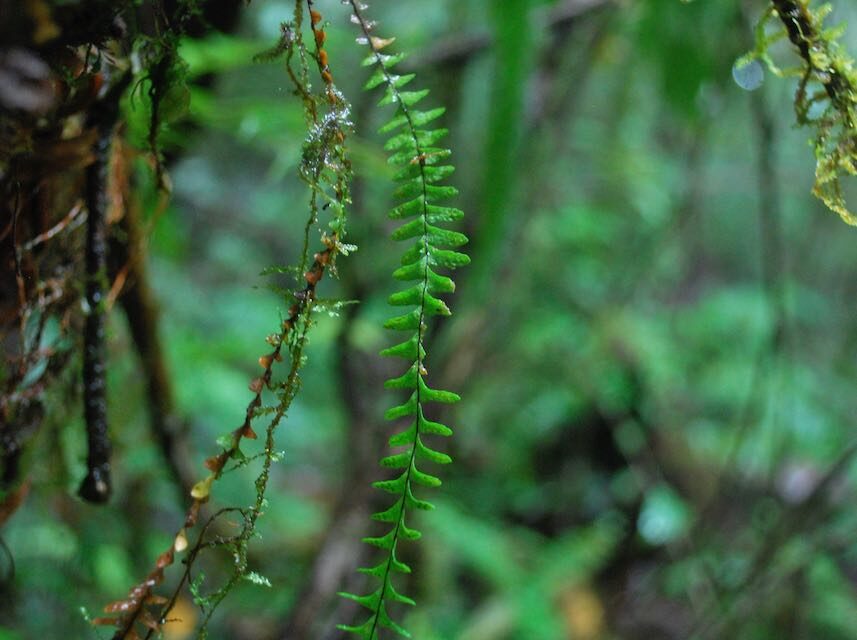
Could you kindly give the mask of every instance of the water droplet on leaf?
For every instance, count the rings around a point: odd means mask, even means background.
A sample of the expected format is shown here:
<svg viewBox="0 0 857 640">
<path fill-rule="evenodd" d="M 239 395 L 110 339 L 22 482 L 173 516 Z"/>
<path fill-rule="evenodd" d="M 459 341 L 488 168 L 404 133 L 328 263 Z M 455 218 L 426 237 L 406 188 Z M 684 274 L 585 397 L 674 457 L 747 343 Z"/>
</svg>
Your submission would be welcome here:
<svg viewBox="0 0 857 640">
<path fill-rule="evenodd" d="M 747 91 L 752 91 L 757 89 L 764 83 L 764 70 L 760 62 L 754 59 L 748 61 L 740 59 L 733 65 L 732 74 L 734 80 L 739 87 Z"/>
</svg>

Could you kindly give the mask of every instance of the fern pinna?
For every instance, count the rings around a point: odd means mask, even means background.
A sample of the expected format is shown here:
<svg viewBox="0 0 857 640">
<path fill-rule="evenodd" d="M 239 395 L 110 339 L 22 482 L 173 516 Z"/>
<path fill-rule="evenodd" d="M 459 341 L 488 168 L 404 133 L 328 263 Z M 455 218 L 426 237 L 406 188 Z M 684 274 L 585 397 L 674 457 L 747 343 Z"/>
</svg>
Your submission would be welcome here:
<svg viewBox="0 0 857 640">
<path fill-rule="evenodd" d="M 451 315 L 448 305 L 436 296 L 454 292 L 455 285 L 449 277 L 439 274 L 437 269 L 453 269 L 470 263 L 468 256 L 453 249 L 467 243 L 466 235 L 438 226 L 461 219 L 463 213 L 458 209 L 437 204 L 456 195 L 457 189 L 439 183 L 454 171 L 452 166 L 439 163 L 451 153 L 434 145 L 447 134 L 447 129 L 425 129 L 427 125 L 443 114 L 443 108 L 421 111 L 414 107 L 429 91 L 403 91 L 402 87 L 413 79 L 413 74 L 397 75 L 393 68 L 404 56 L 381 53 L 393 41 L 372 35 L 373 23 L 364 18 L 362 11 L 367 7 L 358 1 L 349 0 L 353 21 L 363 31 L 357 42 L 371 48 L 363 66 L 376 67 L 365 88 L 384 86 L 385 92 L 380 104 L 396 104 L 396 114 L 380 131 L 392 134 L 384 147 L 390 154 L 389 163 L 398 168 L 395 179 L 399 184 L 394 196 L 402 202 L 389 213 L 392 219 L 406 221 L 391 234 L 394 240 L 412 242 L 392 276 L 397 280 L 413 284 L 389 296 L 390 305 L 412 307 L 411 311 L 392 318 L 385 323 L 387 329 L 410 332 L 409 339 L 382 351 L 382 355 L 406 359 L 411 364 L 402 375 L 384 383 L 387 388 L 411 391 L 407 401 L 385 412 L 387 420 L 410 418 L 409 427 L 390 438 L 389 444 L 400 451 L 381 459 L 381 466 L 402 471 L 394 479 L 375 482 L 374 486 L 393 495 L 396 499 L 391 507 L 373 515 L 373 519 L 391 525 L 384 536 L 364 538 L 365 542 L 383 550 L 385 555 L 379 564 L 358 571 L 378 578 L 381 584 L 369 595 L 341 593 L 372 612 L 366 621 L 356 626 L 340 625 L 340 629 L 357 634 L 365 640 L 377 640 L 382 626 L 406 637 L 411 635 L 389 616 L 386 604 L 393 602 L 413 605 L 414 601 L 395 589 L 392 575 L 411 573 L 410 567 L 396 557 L 399 540 L 417 540 L 421 533 L 405 524 L 406 513 L 413 510 L 431 510 L 432 504 L 414 496 L 414 484 L 433 488 L 442 484 L 438 478 L 417 468 L 418 460 L 447 465 L 452 458 L 425 445 L 424 438 L 427 434 L 449 436 L 452 432 L 448 427 L 425 417 L 424 406 L 430 402 L 453 403 L 459 400 L 458 394 L 429 388 L 424 379 L 427 374 L 425 340 L 429 317 Z"/>
</svg>

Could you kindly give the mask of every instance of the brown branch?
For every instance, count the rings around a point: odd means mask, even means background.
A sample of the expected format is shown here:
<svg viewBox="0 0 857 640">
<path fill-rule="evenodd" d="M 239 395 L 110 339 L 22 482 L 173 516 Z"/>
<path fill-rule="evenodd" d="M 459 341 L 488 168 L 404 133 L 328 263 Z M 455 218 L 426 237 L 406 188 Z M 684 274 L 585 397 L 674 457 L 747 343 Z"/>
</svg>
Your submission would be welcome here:
<svg viewBox="0 0 857 640">
<path fill-rule="evenodd" d="M 190 465 L 191 457 L 185 437 L 187 425 L 176 413 L 171 375 L 168 369 L 159 333 L 159 315 L 156 301 L 150 285 L 138 207 L 132 202 L 120 220 L 121 238 L 117 233 L 111 240 L 110 248 L 112 268 L 115 280 L 122 273 L 126 274 L 124 285 L 118 289 L 118 301 L 125 313 L 133 342 L 139 355 L 145 384 L 151 431 L 159 447 L 169 473 L 179 493 L 180 504 L 183 503 L 195 480 L 195 473 Z"/>
<path fill-rule="evenodd" d="M 534 111 L 526 124 L 526 130 L 522 138 L 525 142 L 520 152 L 522 167 L 531 164 L 540 153 L 545 153 L 545 146 L 561 147 L 564 143 L 561 133 L 571 126 L 577 105 L 586 86 L 600 42 L 606 37 L 612 17 L 607 15 L 598 23 L 593 25 L 582 46 L 576 42 L 574 22 L 569 16 L 583 17 L 582 3 L 571 2 L 563 4 L 565 20 L 555 23 L 555 36 L 549 48 L 541 52 L 538 62 L 543 107 Z M 486 331 L 486 325 L 490 323 L 495 329 L 509 321 L 509 311 L 498 297 L 481 308 L 463 308 L 456 323 L 447 323 L 438 328 L 433 338 L 435 367 L 443 370 L 440 377 L 450 389 L 463 387 L 479 365 L 493 349 L 490 340 L 502 335 L 502 331 Z M 495 280 L 502 289 L 520 275 L 520 261 L 507 260 L 500 263 Z M 503 242 L 505 251 L 523 242 L 528 220 L 511 220 L 509 232 Z M 528 202 L 537 202 L 543 193 L 549 190 L 545 180 L 546 174 L 539 174 L 538 178 L 527 182 L 527 195 L 521 199 Z M 579 52 L 571 69 L 558 57 L 575 46 Z M 471 283 L 466 272 L 458 285 L 466 289 Z M 608 0 L 597 4 L 605 6 L 613 3 Z M 589 6 L 597 6 L 590 0 Z"/>
<path fill-rule="evenodd" d="M 493 47 L 493 35 L 486 29 L 470 33 L 455 35 L 439 40 L 436 45 L 403 61 L 399 65 L 402 70 L 409 71 L 428 67 L 438 69 L 461 66 L 477 55 Z M 613 4 L 615 0 L 567 0 L 549 9 L 544 9 L 535 13 L 536 27 L 542 30 L 562 29 L 586 13 L 609 4 Z"/>
</svg>

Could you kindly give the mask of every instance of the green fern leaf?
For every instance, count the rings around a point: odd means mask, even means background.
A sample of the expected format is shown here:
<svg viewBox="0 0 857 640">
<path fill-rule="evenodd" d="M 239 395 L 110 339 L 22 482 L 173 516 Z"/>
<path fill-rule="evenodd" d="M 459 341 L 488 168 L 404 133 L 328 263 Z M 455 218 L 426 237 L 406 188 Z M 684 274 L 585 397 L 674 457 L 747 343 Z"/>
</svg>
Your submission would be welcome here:
<svg viewBox="0 0 857 640">
<path fill-rule="evenodd" d="M 358 626 L 339 625 L 339 629 L 356 634 L 367 640 L 378 640 L 381 627 L 408 638 L 408 632 L 389 617 L 386 606 L 391 602 L 412 605 L 414 601 L 396 590 L 392 580 L 393 573 L 410 573 L 410 568 L 395 557 L 399 541 L 420 539 L 421 532 L 404 524 L 407 515 L 413 512 L 434 510 L 433 504 L 415 495 L 415 487 L 438 487 L 442 483 L 438 477 L 418 468 L 417 463 L 449 464 L 451 457 L 427 445 L 423 440 L 427 435 L 448 436 L 453 432 L 445 425 L 425 418 L 424 408 L 431 403 L 450 404 L 461 399 L 455 393 L 430 387 L 427 382 L 425 337 L 429 318 L 452 314 L 447 304 L 440 296 L 454 292 L 456 283 L 440 271 L 458 268 L 469 263 L 468 255 L 455 250 L 468 242 L 466 235 L 443 226 L 463 218 L 462 210 L 438 204 L 455 197 L 458 190 L 442 182 L 455 171 L 453 165 L 441 162 L 451 154 L 448 149 L 436 146 L 449 132 L 444 128 L 425 128 L 445 112 L 443 108 L 420 110 L 414 107 L 428 96 L 428 90 L 401 90 L 414 79 L 414 74 L 398 75 L 393 68 L 404 57 L 380 52 L 393 41 L 372 36 L 370 23 L 361 15 L 365 7 L 356 0 L 346 0 L 353 10 L 353 21 L 363 30 L 358 42 L 368 45 L 371 51 L 363 64 L 374 68 L 365 86 L 369 89 L 384 87 L 380 105 L 394 105 L 396 113 L 379 131 L 390 136 L 383 147 L 389 154 L 388 163 L 397 168 L 394 178 L 398 185 L 393 194 L 398 203 L 389 213 L 390 219 L 403 221 L 392 233 L 392 240 L 410 243 L 401 258 L 401 266 L 394 271 L 393 278 L 408 285 L 389 296 L 388 303 L 394 307 L 411 307 L 410 311 L 387 320 L 384 325 L 388 329 L 410 333 L 409 338 L 382 351 L 381 355 L 404 359 L 410 364 L 402 374 L 386 381 L 385 388 L 411 391 L 408 400 L 385 411 L 385 420 L 396 420 L 411 416 L 409 426 L 389 438 L 389 446 L 402 449 L 381 459 L 380 467 L 399 470 L 396 478 L 374 482 L 373 486 L 394 496 L 393 505 L 372 515 L 372 519 L 392 526 L 384 535 L 364 538 L 365 542 L 386 552 L 380 564 L 358 570 L 380 580 L 380 587 L 368 595 L 341 594 L 371 610 L 370 618 Z"/>
</svg>

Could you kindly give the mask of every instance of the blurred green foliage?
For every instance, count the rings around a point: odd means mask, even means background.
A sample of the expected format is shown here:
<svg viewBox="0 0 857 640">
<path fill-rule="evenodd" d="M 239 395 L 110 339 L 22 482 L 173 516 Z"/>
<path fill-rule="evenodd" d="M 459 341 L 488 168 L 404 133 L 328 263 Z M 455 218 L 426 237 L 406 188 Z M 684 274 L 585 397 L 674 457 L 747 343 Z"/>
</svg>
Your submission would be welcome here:
<svg viewBox="0 0 857 640">
<path fill-rule="evenodd" d="M 751 3 L 749 20 L 737 2 L 607 2 L 548 29 L 564 2 L 376 2 L 371 9 L 401 50 L 411 51 L 423 82 L 446 103 L 458 186 L 473 242 L 474 274 L 462 273 L 452 321 L 436 332 L 428 366 L 465 399 L 442 417 L 457 427 L 436 512 L 414 523 L 425 532 L 409 590 L 420 606 L 402 612 L 403 624 L 422 640 L 730 638 L 857 638 L 854 433 L 856 236 L 812 197 L 813 163 L 804 132 L 793 128 L 793 82 L 768 76 L 756 93 L 743 92 L 731 79 L 734 61 L 753 46 L 752 23 L 766 3 Z M 247 6 L 238 33 L 182 42 L 192 95 L 188 115 L 164 132 L 174 198 L 151 232 L 149 261 L 162 315 L 163 338 L 181 413 L 191 420 L 190 442 L 199 470 L 217 438 L 240 423 L 257 360 L 287 304 L 272 285 L 291 286 L 290 275 L 258 276 L 268 266 L 293 264 L 300 250 L 307 194 L 296 174 L 304 132 L 300 107 L 278 63 L 253 64 L 252 55 L 272 45 L 291 3 L 270 1 Z M 217 638 L 275 638 L 305 587 L 325 533 L 341 524 L 334 509 L 355 452 L 347 447 L 355 421 L 345 397 L 351 384 L 367 400 L 379 442 L 389 434 L 381 417 L 390 397 L 381 388 L 338 377 L 344 354 L 371 373 L 376 353 L 388 343 L 382 327 L 396 259 L 387 240 L 390 173 L 376 129 L 384 120 L 360 89 L 364 79 L 344 7 L 317 0 L 329 23 L 327 46 L 338 83 L 354 104 L 356 131 L 351 147 L 357 181 L 349 238 L 361 248 L 321 290 L 329 298 L 359 298 L 359 305 L 316 317 L 299 395 L 276 439 L 285 457 L 276 465 L 268 508 L 250 552 L 251 567 L 274 585 L 242 584 L 216 615 Z M 70 497 L 83 472 L 84 438 L 75 399 L 57 387 L 30 463 L 31 496 L 1 532 L 17 567 L 0 605 L 0 639 L 97 636 L 77 611 L 84 606 L 92 616 L 139 580 L 172 536 L 183 510 L 149 434 L 137 360 L 123 319 L 114 313 L 110 337 L 110 413 L 116 451 L 117 498 L 107 507 L 92 507 Z M 217 506 L 249 504 L 253 497 L 253 469 L 241 468 L 218 483 Z M 141 101 L 126 105 L 129 136 L 143 148 L 148 117 Z M 478 34 L 495 39 L 454 61 L 441 57 L 457 38 Z M 204 558 L 205 585 L 224 577 L 229 558 L 212 554 Z M 148 169 L 139 163 L 140 198 L 153 210 L 156 198 Z M 856 21 L 857 11 L 843 0 L 828 21 Z M 762 203 L 776 202 L 773 221 L 763 222 Z"/>
</svg>

